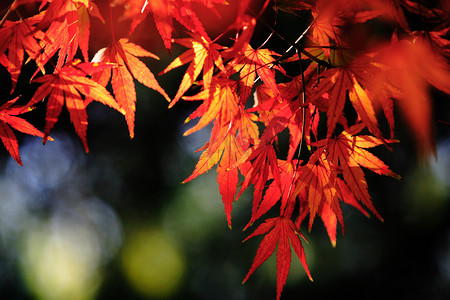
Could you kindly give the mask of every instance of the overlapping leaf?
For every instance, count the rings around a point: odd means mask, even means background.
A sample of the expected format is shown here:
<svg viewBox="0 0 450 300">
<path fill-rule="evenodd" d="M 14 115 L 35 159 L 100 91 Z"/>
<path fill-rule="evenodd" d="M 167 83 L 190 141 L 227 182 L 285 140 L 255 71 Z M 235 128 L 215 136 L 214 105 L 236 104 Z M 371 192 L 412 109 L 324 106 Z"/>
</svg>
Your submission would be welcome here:
<svg viewBox="0 0 450 300">
<path fill-rule="evenodd" d="M 54 74 L 45 75 L 34 80 L 42 85 L 38 88 L 30 101 L 29 106 L 34 105 L 48 97 L 47 102 L 46 122 L 44 132 L 44 144 L 47 140 L 50 132 L 57 121 L 64 104 L 69 112 L 70 118 L 78 135 L 82 141 L 86 152 L 88 152 L 88 147 L 86 137 L 88 120 L 87 122 L 86 104 L 82 96 L 95 100 L 122 112 L 121 108 L 107 90 L 102 86 L 96 82 L 86 77 L 86 75 L 96 72 L 100 72 L 115 66 L 112 64 L 104 63 L 100 64 L 96 63 L 73 63 L 56 70 Z"/>
<path fill-rule="evenodd" d="M 14 22 L 10 21 L 6 21 L 0 29 L 0 54 L 4 53 L 8 50 L 7 59 L 4 65 L 7 68 L 11 75 L 12 85 L 12 90 L 14 90 L 24 61 L 24 53 L 26 52 L 31 59 L 36 59 L 40 52 L 41 48 L 38 42 L 38 38 L 42 38 L 43 32 L 36 28 L 36 24 L 42 19 L 42 15 L 37 15 L 30 18 Z"/>
<path fill-rule="evenodd" d="M 219 53 L 219 46 L 216 44 L 209 41 L 203 36 L 192 34 L 192 38 L 174 40 L 178 43 L 188 48 L 188 50 L 182 54 L 169 64 L 160 74 L 164 74 L 173 69 L 181 66 L 190 62 L 190 64 L 184 75 L 179 88 L 169 107 L 172 107 L 184 94 L 192 85 L 203 70 L 203 84 L 205 91 L 210 89 L 215 64 L 221 71 L 225 72 L 225 69 L 223 65 L 222 59 Z"/>
<path fill-rule="evenodd" d="M 276 97 L 278 98 L 280 93 L 275 80 L 275 73 L 273 68 L 278 68 L 274 66 L 275 59 L 272 57 L 277 55 L 276 53 L 267 49 L 253 49 L 248 43 L 240 54 L 227 65 L 227 68 L 239 73 L 240 85 L 240 91 L 239 95 L 241 102 L 245 104 L 250 95 L 255 82 L 256 76 L 259 76 L 268 88 L 272 89 Z"/>
<path fill-rule="evenodd" d="M 211 133 L 211 140 L 200 150 L 204 150 L 198 162 L 194 171 L 184 182 L 187 182 L 200 175 L 210 170 L 214 165 L 219 164 L 217 169 L 218 175 L 217 179 L 225 208 L 229 227 L 231 227 L 231 215 L 232 203 L 237 192 L 238 178 L 238 168 L 233 167 L 244 155 L 249 145 L 248 141 L 252 138 L 257 138 L 257 129 L 246 114 L 241 114 L 238 103 L 238 97 L 231 87 L 220 81 L 213 81 L 210 90 L 205 90 L 194 96 L 185 98 L 189 100 L 202 100 L 204 101 L 189 118 L 195 118 L 202 113 L 202 116 L 196 125 L 190 129 L 184 134 L 190 134 L 205 127 L 214 120 L 214 126 Z M 248 163 L 239 164 L 239 169 L 244 173 L 248 172 Z M 242 127 L 238 127 L 232 124 L 242 125 Z M 237 134 L 237 128 L 242 130 Z"/>
<path fill-rule="evenodd" d="M 226 1 L 222 0 L 209 0 L 207 1 L 199 0 L 122 0 L 116 0 L 113 4 L 126 4 L 127 10 L 126 18 L 132 19 L 130 33 L 133 32 L 137 25 L 143 21 L 151 11 L 157 28 L 166 48 L 170 51 L 172 43 L 172 36 L 174 25 L 174 19 L 184 26 L 188 31 L 199 35 L 207 39 L 207 34 L 192 5 L 193 3 L 204 5 L 212 10 L 215 4 L 226 4 Z"/>
<path fill-rule="evenodd" d="M 319 148 L 311 157 L 307 164 L 301 167 L 299 177 L 294 191 L 294 195 L 298 195 L 303 190 L 307 190 L 307 195 L 306 200 L 308 204 L 310 218 L 309 219 L 309 229 L 311 229 L 314 220 L 317 214 L 325 203 L 331 208 L 343 227 L 343 217 L 339 202 L 339 194 L 336 185 L 336 174 L 333 170 L 334 166 L 326 159 L 323 151 Z"/>
<path fill-rule="evenodd" d="M 356 198 L 375 214 L 378 218 L 382 220 L 382 218 L 373 205 L 369 194 L 366 180 L 363 172 L 360 167 L 360 165 L 380 175 L 386 175 L 399 179 L 398 175 L 392 171 L 378 158 L 365 149 L 371 148 L 387 142 L 396 142 L 393 140 L 388 140 L 382 141 L 375 137 L 367 135 L 356 135 L 364 128 L 364 124 L 357 124 L 344 131 L 337 137 L 329 141 L 323 140 L 319 141 L 316 145 L 320 147 L 318 151 L 327 151 L 326 160 L 333 164 L 334 168 L 330 170 L 333 177 L 337 176 L 339 166 L 343 178 Z"/>
<path fill-rule="evenodd" d="M 56 67 L 59 68 L 66 62 L 73 61 L 79 46 L 82 52 L 84 60 L 88 62 L 88 55 L 90 28 L 88 13 L 102 20 L 103 19 L 96 5 L 89 0 L 55 0 L 50 2 L 42 20 L 39 24 L 39 29 L 47 28 L 44 37 L 39 44 L 44 51 L 37 60 L 38 65 L 44 66 L 52 57 L 55 53 L 59 51 L 58 61 Z M 45 6 L 45 1 L 41 6 Z"/>
<path fill-rule="evenodd" d="M 383 90 L 382 82 L 375 80 L 382 70 L 380 66 L 371 60 L 370 56 L 362 55 L 351 62 L 340 67 L 333 68 L 322 73 L 320 82 L 309 99 L 320 107 L 325 106 L 327 117 L 327 136 L 330 137 L 341 118 L 348 93 L 349 98 L 360 118 L 371 132 L 380 139 L 382 136 L 373 106 L 373 99 L 371 99 L 365 88 L 370 87 L 377 91 Z"/>
<path fill-rule="evenodd" d="M 272 181 L 268 187 L 265 191 L 263 198 L 252 215 L 250 221 L 244 229 L 250 226 L 258 219 L 267 212 L 278 203 L 281 202 L 280 209 L 283 213 L 289 201 L 293 201 L 293 190 L 295 183 L 298 179 L 299 173 L 295 173 L 295 169 L 299 164 L 297 160 L 289 161 L 278 160 L 278 167 L 280 171 L 280 178 L 281 186 L 276 181 Z"/>
</svg>

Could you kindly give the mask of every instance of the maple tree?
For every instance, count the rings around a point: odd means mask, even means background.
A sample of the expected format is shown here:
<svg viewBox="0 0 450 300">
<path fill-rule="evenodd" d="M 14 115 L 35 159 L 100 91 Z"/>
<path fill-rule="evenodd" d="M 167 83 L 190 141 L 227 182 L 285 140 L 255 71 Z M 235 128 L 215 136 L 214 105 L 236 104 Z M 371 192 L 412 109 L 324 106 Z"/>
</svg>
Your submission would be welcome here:
<svg viewBox="0 0 450 300">
<path fill-rule="evenodd" d="M 450 73 L 449 10 L 443 1 L 377 0 L 367 1 L 345 0 L 301 0 L 254 1 L 194 0 L 109 0 L 110 11 L 100 11 L 94 0 L 14 0 L 9 3 L 0 22 L 0 62 L 10 75 L 11 91 L 0 108 L 0 137 L 7 151 L 21 165 L 18 141 L 11 128 L 48 140 L 65 104 L 76 131 L 88 153 L 86 107 L 94 100 L 110 107 L 124 115 L 130 135 L 133 139 L 136 105 L 135 80 L 159 93 L 172 107 L 179 101 L 198 101 L 199 105 L 185 122 L 199 121 L 184 134 L 192 134 L 212 124 L 210 140 L 198 151 L 203 151 L 192 174 L 182 182 L 187 182 L 217 166 L 217 180 L 229 228 L 233 205 L 248 188 L 253 187 L 253 202 L 250 220 L 245 229 L 257 222 L 262 222 L 247 238 L 264 235 L 250 269 L 243 282 L 276 250 L 277 272 L 276 298 L 280 298 L 290 268 L 292 247 L 312 281 L 302 244 L 303 222 L 309 214 L 308 226 L 310 230 L 318 215 L 322 219 L 331 242 L 335 247 L 338 221 L 344 233 L 343 203 L 353 206 L 368 216 L 366 209 L 383 221 L 371 200 L 363 168 L 379 174 L 399 178 L 386 164 L 368 150 L 377 146 L 389 147 L 395 140 L 394 108 L 398 108 L 414 134 L 419 155 L 425 157 L 435 153 L 431 119 L 432 109 L 430 87 L 450 95 Z M 160 36 L 154 43 L 161 42 L 170 54 L 174 43 L 187 49 L 160 72 L 160 76 L 188 64 L 173 99 L 168 95 L 149 68 L 137 57 L 160 58 L 133 41 L 133 34 L 146 18 L 151 18 Z M 288 13 L 308 21 L 299 31 L 295 41 L 290 41 L 275 26 L 264 21 L 263 14 L 273 8 L 275 17 Z M 111 25 L 111 41 L 101 49 L 92 49 L 89 42 L 91 17 Z M 234 17 L 225 20 L 221 32 L 212 36 L 198 11 L 205 10 L 220 19 L 220 8 L 234 6 Z M 23 66 L 33 60 L 36 69 L 27 84 L 38 86 L 29 100 L 16 90 Z M 43 133 L 20 116 L 38 105 L 47 105 Z M 121 10 L 121 18 L 130 28 L 125 36 L 115 37 L 111 7 Z M 259 43 L 254 36 L 257 25 L 271 32 L 265 42 Z M 278 53 L 268 45 L 273 36 L 280 38 L 287 50 Z M 381 34 L 368 31 L 369 22 L 387 29 Z M 264 218 L 268 211 L 276 211 L 276 217 Z M 288 131 L 288 141 L 280 137 Z M 383 133 L 387 125 L 389 134 Z"/>
</svg>

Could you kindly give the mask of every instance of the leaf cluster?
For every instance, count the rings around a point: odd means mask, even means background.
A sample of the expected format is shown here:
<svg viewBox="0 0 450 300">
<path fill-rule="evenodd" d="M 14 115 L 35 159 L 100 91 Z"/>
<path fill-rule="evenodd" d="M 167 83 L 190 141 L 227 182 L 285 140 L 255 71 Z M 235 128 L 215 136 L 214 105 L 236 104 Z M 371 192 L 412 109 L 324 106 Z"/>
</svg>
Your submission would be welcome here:
<svg viewBox="0 0 450 300">
<path fill-rule="evenodd" d="M 133 139 L 136 104 L 135 80 L 156 91 L 173 106 L 179 101 L 198 101 L 199 105 L 185 122 L 198 121 L 184 135 L 192 134 L 212 124 L 210 140 L 198 150 L 202 153 L 192 175 L 185 179 L 185 183 L 216 167 L 218 185 L 230 229 L 233 204 L 252 186 L 253 200 L 250 219 L 246 229 L 255 223 L 263 221 L 247 238 L 264 235 L 253 263 L 243 282 L 276 250 L 277 254 L 277 299 L 279 299 L 289 271 L 292 247 L 312 281 L 302 244 L 305 239 L 300 231 L 306 218 L 309 230 L 318 216 L 323 220 L 332 245 L 336 246 L 337 224 L 344 230 L 343 203 L 352 205 L 366 215 L 370 212 L 382 220 L 371 199 L 365 176 L 366 170 L 399 179 L 398 175 L 369 150 L 377 146 L 389 147 L 395 140 L 394 108 L 398 107 L 415 135 L 419 154 L 425 156 L 435 152 L 431 120 L 430 85 L 450 95 L 448 13 L 443 7 L 423 1 L 371 0 L 298 1 L 288 0 L 266 1 L 182 0 L 110 0 L 109 7 L 122 7 L 121 20 L 129 20 L 129 33 L 117 40 L 112 27 L 111 42 L 89 59 L 91 26 L 91 17 L 103 22 L 109 13 L 111 27 L 115 24 L 111 11 L 100 11 L 94 0 L 13 0 L 0 22 L 0 63 L 9 72 L 12 84 L 11 96 L 0 108 L 0 138 L 12 157 L 21 165 L 18 142 L 11 128 L 48 140 L 64 105 L 87 153 L 87 106 L 94 100 L 110 107 L 124 115 L 130 135 Z M 151 19 L 160 35 L 159 40 L 170 53 L 173 42 L 187 49 L 158 75 L 165 74 L 184 65 L 188 65 L 174 97 L 169 97 L 150 70 L 138 57 L 160 58 L 132 41 L 134 30 L 147 18 Z M 299 28 L 296 41 L 290 41 L 272 24 L 267 24 L 262 17 L 264 12 L 272 9 L 277 19 L 287 14 L 300 18 L 307 15 L 310 21 L 305 28 Z M 16 105 L 16 88 L 23 65 L 35 61 L 36 71 L 30 80 L 40 86 L 25 105 Z M 198 11 L 198 6 L 220 19 L 220 10 L 233 5 L 235 13 L 218 37 L 210 37 Z M 20 116 L 37 105 L 46 105 L 45 126 L 42 133 Z M 257 45 L 253 38 L 257 25 L 271 31 L 266 42 Z M 379 23 L 391 29 L 383 38 L 373 37 L 367 28 Z M 277 53 L 266 43 L 274 36 L 280 37 L 286 45 L 285 52 Z M 24 18 L 21 12 L 31 4 L 37 12 Z M 388 122 L 389 134 L 383 132 L 380 116 Z M 276 217 L 265 218 L 268 211 L 276 211 Z M 285 132 L 289 135 L 288 141 L 280 138 Z M 411 15 L 421 24 L 411 23 Z M 296 65 L 295 72 L 287 66 Z"/>
</svg>

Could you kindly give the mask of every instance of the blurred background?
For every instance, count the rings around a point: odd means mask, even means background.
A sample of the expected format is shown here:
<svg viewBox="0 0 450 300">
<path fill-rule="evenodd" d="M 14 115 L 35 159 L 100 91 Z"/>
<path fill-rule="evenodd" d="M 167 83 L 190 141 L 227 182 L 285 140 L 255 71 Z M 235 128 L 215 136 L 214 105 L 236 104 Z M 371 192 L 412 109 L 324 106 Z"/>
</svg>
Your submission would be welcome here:
<svg viewBox="0 0 450 300">
<path fill-rule="evenodd" d="M 74 299 L 78 300 L 109 299 L 276 299 L 276 264 L 274 255 L 257 270 L 245 284 L 241 283 L 252 262 L 261 238 L 254 238 L 242 245 L 241 241 L 250 233 L 241 231 L 250 218 L 251 194 L 244 194 L 232 209 L 233 230 L 228 229 L 214 170 L 186 184 L 180 184 L 193 170 L 200 153 L 194 152 L 209 139 L 208 129 L 186 137 L 182 134 L 192 125 L 183 123 L 196 104 L 180 102 L 169 111 L 163 97 L 136 82 L 138 99 L 134 140 L 130 140 L 124 118 L 112 109 L 93 103 L 88 106 L 89 123 L 88 132 L 89 154 L 85 154 L 81 143 L 75 134 L 65 109 L 51 135 L 56 140 L 43 146 L 40 139 L 18 134 L 23 167 L 19 166 L 4 149 L 0 153 L 0 299 Z M 345 236 L 339 234 L 336 248 L 332 248 L 322 224 L 317 219 L 310 233 L 303 231 L 311 244 L 304 243 L 309 267 L 315 282 L 308 281 L 300 262 L 294 257 L 282 299 L 323 299 L 330 296 L 336 299 L 377 299 L 391 297 L 403 299 L 450 299 L 450 134 L 448 125 L 435 122 L 438 157 L 418 165 L 411 137 L 398 122 L 396 134 L 401 143 L 393 146 L 393 153 L 381 147 L 373 152 L 403 177 L 401 181 L 365 172 L 373 202 L 385 221 L 365 217 L 355 209 L 344 206 Z M 170 56 L 164 49 L 151 21 L 135 33 L 133 41 L 160 56 L 161 61 L 143 59 L 156 75 L 184 49 L 175 45 Z M 433 90 L 436 120 L 450 120 L 448 97 Z M 183 72 L 183 68 L 157 78 L 171 97 L 175 94 Z M 45 108 L 39 107 L 29 115 L 32 123 L 42 128 Z M 93 50 L 107 45 L 109 37 L 99 33 L 92 40 Z M 2 99 L 8 98 L 7 73 L 1 69 Z M 285 16 L 279 19 L 280 28 L 292 28 L 295 20 Z M 263 41 L 268 33 L 262 29 L 258 33 Z"/>
</svg>

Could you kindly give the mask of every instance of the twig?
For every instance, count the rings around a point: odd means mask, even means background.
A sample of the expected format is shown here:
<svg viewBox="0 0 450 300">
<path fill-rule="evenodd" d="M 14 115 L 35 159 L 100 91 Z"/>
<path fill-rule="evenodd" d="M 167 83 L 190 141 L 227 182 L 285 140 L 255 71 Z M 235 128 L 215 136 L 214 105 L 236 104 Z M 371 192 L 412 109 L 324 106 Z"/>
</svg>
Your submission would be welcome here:
<svg viewBox="0 0 450 300">
<path fill-rule="evenodd" d="M 11 11 L 11 4 L 5 14 L 0 21 L 0 27 L 4 24 L 7 18 L 10 15 Z"/>
</svg>

